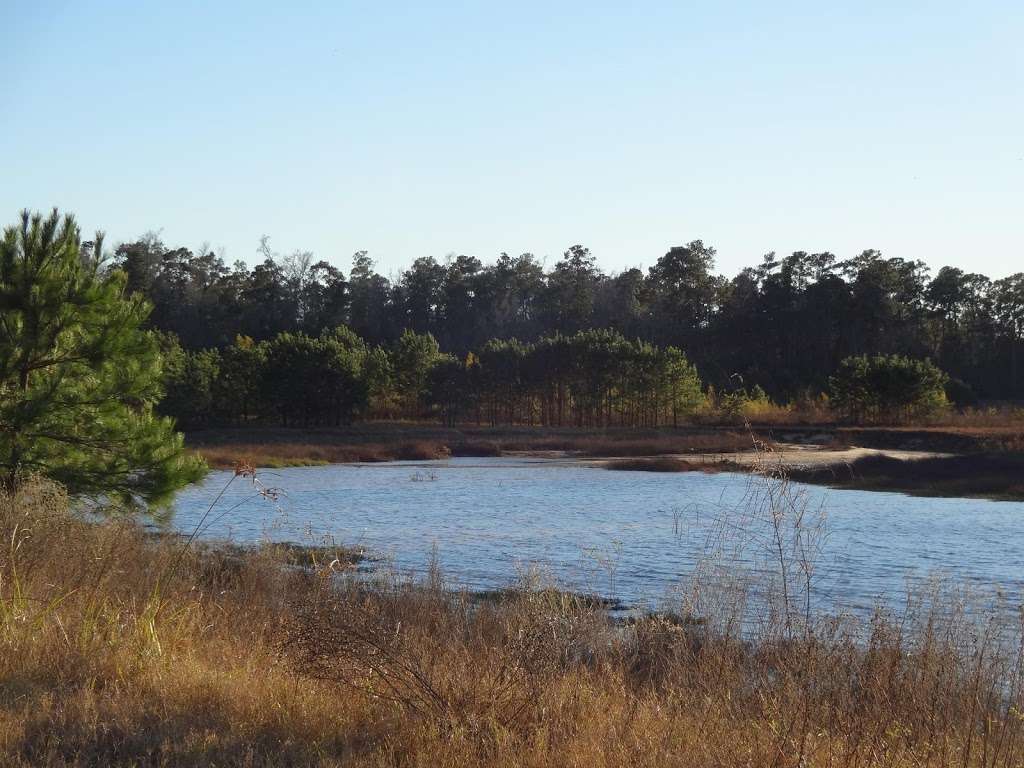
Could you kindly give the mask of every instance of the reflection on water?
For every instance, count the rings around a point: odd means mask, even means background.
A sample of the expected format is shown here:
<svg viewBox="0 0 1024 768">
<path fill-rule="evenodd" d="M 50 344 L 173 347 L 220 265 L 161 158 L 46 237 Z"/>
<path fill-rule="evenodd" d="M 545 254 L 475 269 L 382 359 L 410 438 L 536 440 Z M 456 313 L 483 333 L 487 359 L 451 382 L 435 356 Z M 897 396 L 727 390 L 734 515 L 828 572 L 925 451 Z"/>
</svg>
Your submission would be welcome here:
<svg viewBox="0 0 1024 768">
<path fill-rule="evenodd" d="M 255 494 L 248 480 L 237 478 L 211 516 L 203 536 L 251 543 L 264 538 L 312 543 L 324 535 L 390 558 L 398 569 L 420 572 L 427 566 L 434 546 L 444 572 L 453 583 L 475 589 L 509 586 L 524 570 L 539 564 L 565 588 L 597 592 L 636 605 L 654 605 L 673 590 L 711 550 L 718 549 L 740 571 L 758 572 L 767 549 L 757 520 L 747 518 L 753 478 L 743 474 L 661 473 L 610 471 L 558 461 L 465 458 L 439 462 L 406 462 L 265 470 L 261 481 L 284 491 L 276 506 Z M 863 609 L 882 597 L 896 600 L 910 581 L 938 574 L 985 588 L 999 586 L 1013 605 L 1018 602 L 1024 577 L 1024 503 L 906 497 L 898 494 L 799 487 L 801 508 L 827 511 L 827 520 L 815 577 L 815 601 Z M 175 527 L 190 532 L 232 475 L 215 471 L 200 485 L 184 490 L 176 501 Z"/>
</svg>

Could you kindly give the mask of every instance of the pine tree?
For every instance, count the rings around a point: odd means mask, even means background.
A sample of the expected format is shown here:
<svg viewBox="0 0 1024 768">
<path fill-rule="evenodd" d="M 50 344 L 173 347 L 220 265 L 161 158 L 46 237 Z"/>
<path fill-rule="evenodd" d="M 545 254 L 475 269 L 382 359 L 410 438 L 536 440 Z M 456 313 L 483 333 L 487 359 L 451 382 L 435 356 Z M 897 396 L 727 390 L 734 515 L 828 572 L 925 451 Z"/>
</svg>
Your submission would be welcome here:
<svg viewBox="0 0 1024 768">
<path fill-rule="evenodd" d="M 91 243 L 83 243 L 73 216 L 60 216 L 56 209 L 47 217 L 23 211 L 20 224 L 6 228 L 0 247 L 0 480 L 11 490 L 27 474 L 39 473 L 64 484 L 71 493 L 137 505 L 143 502 L 159 507 L 177 489 L 200 478 L 206 469 L 201 460 L 187 455 L 171 420 L 154 415 L 153 407 L 161 395 L 161 358 L 155 337 L 142 328 L 151 307 L 138 293 L 127 297 L 123 271 L 102 269 L 102 234 Z"/>
</svg>

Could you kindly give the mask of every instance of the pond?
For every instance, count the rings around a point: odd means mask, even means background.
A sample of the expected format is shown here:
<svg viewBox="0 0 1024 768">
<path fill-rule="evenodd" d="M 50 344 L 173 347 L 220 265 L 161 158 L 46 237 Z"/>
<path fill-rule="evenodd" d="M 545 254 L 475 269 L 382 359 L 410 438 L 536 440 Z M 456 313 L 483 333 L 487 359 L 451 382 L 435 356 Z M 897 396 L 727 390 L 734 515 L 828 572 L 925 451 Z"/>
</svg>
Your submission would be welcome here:
<svg viewBox="0 0 1024 768">
<path fill-rule="evenodd" d="M 608 470 L 555 459 L 460 458 L 443 461 L 321 466 L 260 471 L 261 483 L 281 490 L 276 503 L 257 494 L 250 480 L 236 477 L 207 520 L 201 536 L 244 543 L 266 540 L 317 543 L 325 536 L 343 545 L 362 547 L 404 572 L 423 573 L 435 556 L 450 584 L 476 590 L 508 587 L 525 572 L 539 568 L 563 588 L 601 594 L 634 607 L 656 607 L 708 558 L 753 578 L 772 570 L 773 542 L 770 509 L 778 509 L 788 558 L 796 535 L 791 522 L 804 510 L 800 534 L 814 561 L 813 600 L 821 606 L 866 610 L 880 600 L 898 601 L 910 582 L 942 575 L 989 593 L 998 588 L 1012 607 L 1020 602 L 1024 580 L 1024 503 L 952 498 L 920 498 L 891 493 L 840 490 L 794 484 L 786 490 L 744 473 L 661 473 Z M 233 475 L 214 471 L 203 483 L 184 490 L 175 501 L 174 527 L 190 532 Z"/>
</svg>

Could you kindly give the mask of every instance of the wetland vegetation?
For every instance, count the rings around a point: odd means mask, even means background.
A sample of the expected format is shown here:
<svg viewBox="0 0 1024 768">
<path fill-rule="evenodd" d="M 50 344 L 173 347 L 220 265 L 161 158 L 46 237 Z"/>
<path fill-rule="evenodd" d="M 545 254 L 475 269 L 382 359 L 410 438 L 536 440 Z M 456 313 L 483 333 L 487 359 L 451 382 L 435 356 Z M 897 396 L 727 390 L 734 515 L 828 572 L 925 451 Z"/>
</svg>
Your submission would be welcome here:
<svg viewBox="0 0 1024 768">
<path fill-rule="evenodd" d="M 529 585 L 486 601 L 447 585 L 439 570 L 416 582 L 386 571 L 369 581 L 349 576 L 345 554 L 266 547 L 244 550 L 191 545 L 177 537 L 151 537 L 132 519 L 83 520 L 60 489 L 35 479 L 0 497 L 0 527 L 9 546 L 0 558 L 4 592 L 0 608 L 0 759 L 7 765 L 365 765 L 435 763 L 454 765 L 643 765 L 772 764 L 775 760 L 816 765 L 1016 765 L 1021 759 L 1024 668 L 1019 643 L 999 616 L 964 612 L 969 601 L 954 589 L 921 589 L 898 610 L 882 609 L 872 618 L 812 616 L 804 610 L 799 546 L 810 532 L 780 524 L 786 553 L 772 572 L 770 595 L 703 581 L 694 574 L 685 613 L 612 621 L 601 602 Z M 753 626 L 741 620 L 752 604 L 760 605 Z M 245 469 L 233 482 L 254 482 Z"/>
</svg>

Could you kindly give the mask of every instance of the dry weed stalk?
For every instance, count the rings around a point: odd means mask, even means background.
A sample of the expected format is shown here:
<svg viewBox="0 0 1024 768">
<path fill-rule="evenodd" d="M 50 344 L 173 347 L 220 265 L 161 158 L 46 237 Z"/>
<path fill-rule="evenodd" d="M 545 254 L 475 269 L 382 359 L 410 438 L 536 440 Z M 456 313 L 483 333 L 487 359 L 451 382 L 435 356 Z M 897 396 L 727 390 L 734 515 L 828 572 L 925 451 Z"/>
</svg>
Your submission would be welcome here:
<svg viewBox="0 0 1024 768">
<path fill-rule="evenodd" d="M 521 733 L 539 716 L 536 706 L 543 686 L 554 672 L 571 662 L 593 611 L 580 601 L 528 591 L 499 608 L 478 604 L 470 595 L 449 593 L 436 575 L 427 584 L 416 584 L 386 575 L 370 586 L 350 579 L 339 584 L 332 568 L 320 571 L 318 589 L 294 611 L 281 650 L 299 673 L 316 679 L 336 683 L 378 701 L 395 705 L 400 712 L 443 726 L 481 732 L 495 725 Z"/>
<path fill-rule="evenodd" d="M 0 506 L 0 765 L 387 765 L 392 764 L 665 766 L 1016 766 L 1024 760 L 1024 651 L 1019 618 L 1005 604 L 976 609 L 967 593 L 938 583 L 915 588 L 905 605 L 880 609 L 869 619 L 821 614 L 806 596 L 814 589 L 815 516 L 786 495 L 799 489 L 776 475 L 768 454 L 765 473 L 753 478 L 755 507 L 722 514 L 705 567 L 694 576 L 678 612 L 612 623 L 595 602 L 545 589 L 522 589 L 495 601 L 447 590 L 437 570 L 422 584 L 387 575 L 359 579 L 327 557 L 304 569 L 274 558 L 271 552 L 212 547 L 149 534 L 128 521 L 87 522 L 63 507 L 59 491 L 38 485 Z M 153 614 L 151 596 L 159 580 L 162 611 Z M 746 556 L 744 571 L 735 568 L 734 555 Z"/>
</svg>

